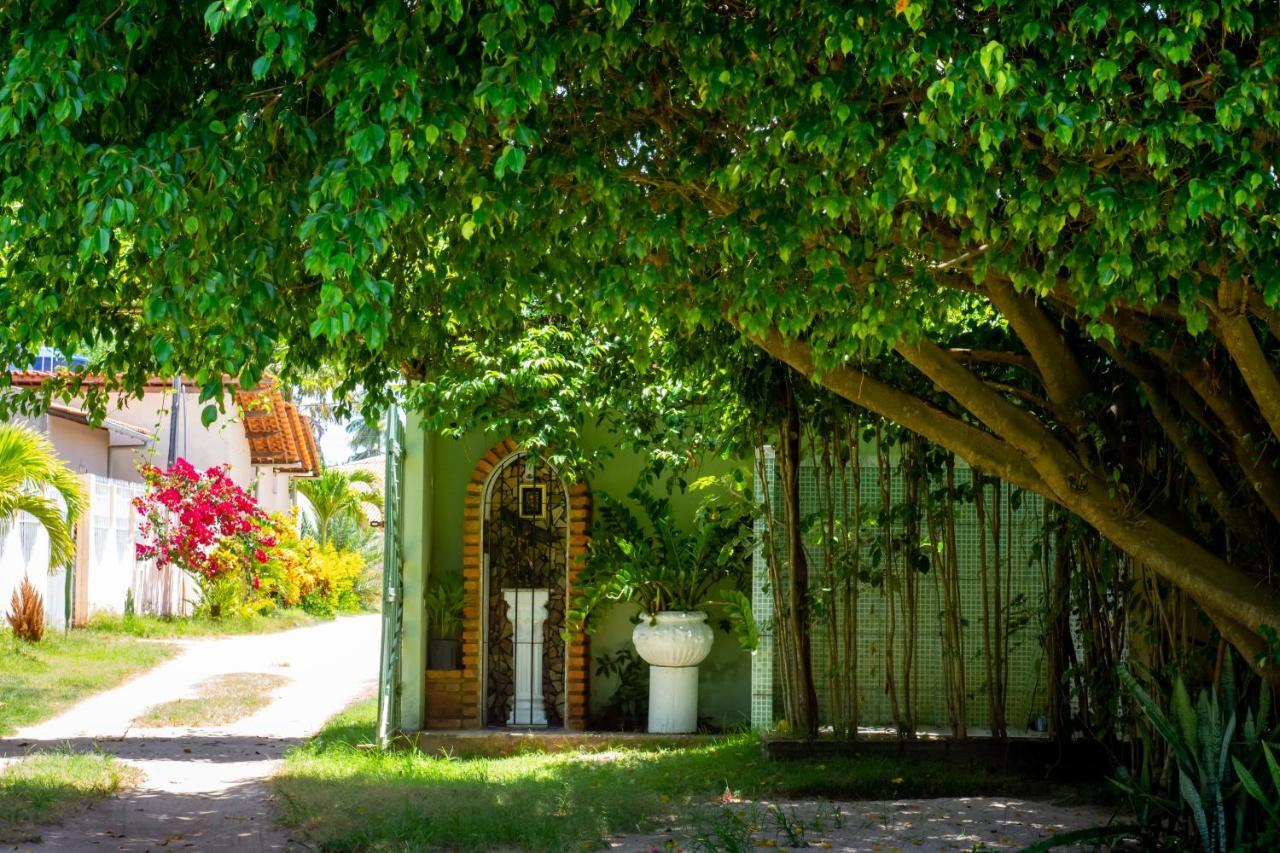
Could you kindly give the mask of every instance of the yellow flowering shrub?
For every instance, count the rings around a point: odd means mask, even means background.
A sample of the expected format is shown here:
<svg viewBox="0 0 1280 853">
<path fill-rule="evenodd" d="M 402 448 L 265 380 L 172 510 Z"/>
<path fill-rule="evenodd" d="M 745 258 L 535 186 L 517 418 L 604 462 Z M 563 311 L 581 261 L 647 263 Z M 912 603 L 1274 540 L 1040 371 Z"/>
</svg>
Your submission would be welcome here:
<svg viewBox="0 0 1280 853">
<path fill-rule="evenodd" d="M 302 598 L 301 606 L 309 612 L 328 615 L 341 611 L 357 610 L 361 606 L 355 586 L 364 568 L 364 560 L 358 552 L 338 550 L 328 545 L 321 547 L 313 543 L 308 568 L 314 582 L 313 590 Z"/>
<path fill-rule="evenodd" d="M 231 570 L 239 565 L 240 558 L 234 551 L 220 546 L 211 553 L 209 559 L 211 565 L 228 569 L 206 593 L 206 609 L 211 607 L 223 613 L 251 614 L 282 608 L 298 607 L 318 615 L 332 615 L 336 612 L 358 610 L 361 606 L 357 585 L 366 565 L 359 552 L 335 549 L 332 545 L 320 546 L 313 539 L 298 536 L 296 509 L 286 513 L 274 513 L 269 516 L 264 532 L 272 545 L 269 558 L 251 575 Z"/>
</svg>

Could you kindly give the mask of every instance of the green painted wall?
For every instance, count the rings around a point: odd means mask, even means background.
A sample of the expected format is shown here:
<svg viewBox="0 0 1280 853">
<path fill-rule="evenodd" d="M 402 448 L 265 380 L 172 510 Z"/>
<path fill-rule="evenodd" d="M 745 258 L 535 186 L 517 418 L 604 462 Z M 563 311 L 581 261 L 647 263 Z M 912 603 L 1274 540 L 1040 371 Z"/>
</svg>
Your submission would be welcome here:
<svg viewBox="0 0 1280 853">
<path fill-rule="evenodd" d="M 430 522 L 419 525 L 431 534 L 406 530 L 406 562 L 412 552 L 420 562 L 429 554 L 429 565 L 421 567 L 431 573 L 461 575 L 462 558 L 462 528 L 465 493 L 472 470 L 483 455 L 504 436 L 476 430 L 460 439 L 436 437 L 433 443 L 407 441 L 411 452 L 429 452 L 430 464 L 414 465 L 406 458 L 406 477 L 411 470 L 431 481 L 421 493 L 430 498 L 430 506 L 424 508 Z M 723 725 L 746 724 L 749 719 L 750 693 L 750 658 L 729 634 L 717 630 L 716 645 L 700 671 L 700 713 Z M 589 692 L 593 711 L 608 700 L 616 686 L 613 680 L 595 676 L 595 657 L 630 645 L 631 621 L 637 608 L 629 605 L 613 608 L 591 639 L 592 668 Z M 620 499 L 632 488 L 643 465 L 643 459 L 634 453 L 617 452 L 587 479 L 593 495 L 605 492 Z M 716 459 L 706 460 L 697 475 L 715 475 L 730 471 L 730 463 Z M 678 496 L 674 503 L 677 512 L 685 513 L 691 522 L 698 496 Z M 596 447 L 610 446 L 610 434 L 601 428 L 587 433 L 588 443 Z M 421 433 L 421 420 L 411 416 L 408 431 Z M 407 608 L 419 606 L 407 600 Z"/>
</svg>

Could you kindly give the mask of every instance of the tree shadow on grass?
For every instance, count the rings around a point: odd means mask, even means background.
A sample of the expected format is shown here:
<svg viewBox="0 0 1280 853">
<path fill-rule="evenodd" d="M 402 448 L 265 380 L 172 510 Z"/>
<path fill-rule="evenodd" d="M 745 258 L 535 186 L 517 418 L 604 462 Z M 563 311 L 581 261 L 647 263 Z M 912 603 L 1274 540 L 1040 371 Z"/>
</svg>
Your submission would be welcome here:
<svg viewBox="0 0 1280 853">
<path fill-rule="evenodd" d="M 102 786 L 86 794 L 81 774 L 72 766 L 58 778 L 33 778 L 0 790 L 0 837 L 5 843 L 42 841 L 41 850 L 87 850 L 153 851 L 163 849 L 214 850 L 289 849 L 288 835 L 277 827 L 274 799 L 260 763 L 279 758 L 302 739 L 200 736 L 171 738 L 74 739 L 69 741 L 37 741 L 19 738 L 0 741 L 0 752 L 14 759 L 10 766 L 43 759 L 52 750 L 69 762 L 106 761 L 127 775 L 125 789 L 115 796 L 120 785 Z M 115 758 L 138 762 L 151 778 L 141 779 L 142 774 Z"/>
<path fill-rule="evenodd" d="M 135 736 L 131 734 L 121 738 L 26 739 L 11 738 L 0 740 L 0 757 L 15 758 L 38 752 L 69 751 L 75 753 L 102 752 L 125 760 L 148 761 L 166 760 L 223 763 L 264 761 L 282 758 L 288 750 L 304 742 L 304 738 L 280 738 L 232 735 L 150 736 Z"/>
<path fill-rule="evenodd" d="M 0 842 L 13 843 L 35 840 L 33 828 L 39 824 L 56 821 L 94 800 L 110 796 L 122 787 L 134 782 L 139 774 L 131 768 L 102 753 L 79 754 L 62 750 L 52 753 L 36 752 L 5 765 L 0 771 Z"/>
<path fill-rule="evenodd" d="M 372 734 L 366 725 L 344 725 L 292 754 L 276 783 L 284 821 L 321 848 L 345 849 L 442 847 L 468 849 L 512 848 L 545 850 L 578 849 L 603 844 L 610 836 L 671 826 L 687 827 L 720 809 L 722 797 L 762 800 L 796 798 L 891 801 L 909 798 L 1045 795 L 1047 789 L 1023 773 L 930 760 L 877 756 L 833 756 L 816 760 L 782 761 L 766 759 L 754 737 L 736 736 L 680 748 L 624 748 L 593 752 L 528 753 L 502 758 L 430 756 L 408 750 L 382 752 L 354 747 Z"/>
<path fill-rule="evenodd" d="M 174 793 L 141 787 L 116 797 L 95 802 L 54 824 L 37 829 L 41 843 L 40 851 L 78 851 L 89 849 L 138 853 L 168 849 L 208 851 L 281 850 L 295 849 L 287 834 L 276 826 L 275 805 L 268 782 L 257 780 L 228 786 L 216 791 Z"/>
</svg>

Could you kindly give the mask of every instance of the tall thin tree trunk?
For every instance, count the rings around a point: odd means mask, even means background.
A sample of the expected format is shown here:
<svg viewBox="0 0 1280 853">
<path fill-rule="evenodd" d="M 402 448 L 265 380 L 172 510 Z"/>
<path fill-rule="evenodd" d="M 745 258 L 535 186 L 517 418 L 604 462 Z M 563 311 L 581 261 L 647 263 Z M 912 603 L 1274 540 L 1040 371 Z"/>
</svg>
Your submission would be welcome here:
<svg viewBox="0 0 1280 853">
<path fill-rule="evenodd" d="M 975 470 L 972 474 L 973 489 L 979 541 L 979 567 L 982 598 L 982 636 L 989 724 L 994 737 L 1005 737 L 1003 699 L 998 683 L 1000 670 L 1000 601 L 998 589 L 1000 582 L 998 538 L 992 539 L 989 535 L 992 529 L 988 522 L 986 492 L 986 478 Z M 994 550 L 995 564 L 993 571 L 990 557 Z M 999 492 L 994 490 L 995 500 L 999 499 Z M 998 522 L 994 526 L 998 532 Z"/>
<path fill-rule="evenodd" d="M 896 642 L 895 565 L 897 549 L 893 532 L 893 510 L 891 486 L 893 473 L 889 448 L 884 441 L 883 424 L 877 424 L 876 438 L 877 446 L 877 465 L 880 500 L 880 531 L 882 558 L 881 590 L 884 602 L 884 689 L 889 701 L 892 719 L 896 728 L 901 732 L 904 724 L 897 683 Z"/>
<path fill-rule="evenodd" d="M 784 416 L 780 425 L 779 466 L 787 532 L 788 610 L 786 614 L 794 640 L 793 648 L 797 706 L 795 723 L 797 730 L 807 737 L 815 737 L 818 731 L 818 702 L 812 667 L 809 613 L 809 570 L 803 543 L 803 522 L 800 504 L 801 424 L 790 376 L 783 384 Z"/>
<path fill-rule="evenodd" d="M 1067 514 L 1046 503 L 1045 511 L 1052 514 L 1052 572 L 1045 645 L 1048 668 L 1048 682 L 1047 697 L 1049 734 L 1063 744 L 1071 739 L 1071 714 L 1068 678 L 1071 645 L 1069 596 L 1070 564 L 1070 551 L 1067 539 Z M 1046 540 L 1051 532 L 1046 530 Z"/>
</svg>

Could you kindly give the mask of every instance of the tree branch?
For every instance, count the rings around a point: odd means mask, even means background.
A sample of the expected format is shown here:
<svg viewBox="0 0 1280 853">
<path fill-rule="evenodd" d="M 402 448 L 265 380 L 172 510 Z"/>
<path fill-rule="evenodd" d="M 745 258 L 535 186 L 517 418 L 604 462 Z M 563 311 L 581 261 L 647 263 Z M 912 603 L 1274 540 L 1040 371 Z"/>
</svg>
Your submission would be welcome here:
<svg viewBox="0 0 1280 853">
<path fill-rule="evenodd" d="M 1270 428 L 1273 436 L 1280 436 L 1280 382 L 1270 360 L 1261 347 L 1247 313 L 1243 282 L 1235 281 L 1224 283 L 1219 289 L 1217 302 L 1206 301 L 1211 317 L 1210 329 L 1229 354 L 1260 412 Z"/>
<path fill-rule="evenodd" d="M 1037 304 L 1025 294 L 1018 293 L 1008 280 L 994 274 L 988 274 L 984 282 L 984 288 L 992 303 L 1004 317 L 1016 335 L 1027 348 L 1039 371 L 1047 396 L 1060 420 L 1067 424 L 1077 421 L 1079 403 L 1089 389 L 1089 380 L 1061 330 Z"/>
<path fill-rule="evenodd" d="M 1006 443 L 916 396 L 892 387 L 862 372 L 847 366 L 817 374 L 809 345 L 785 339 L 774 327 L 762 336 L 750 335 L 750 340 L 770 355 L 848 400 L 886 418 L 960 455 L 970 463 L 1019 487 L 1048 496 L 1046 487 L 1034 470 Z"/>
</svg>

